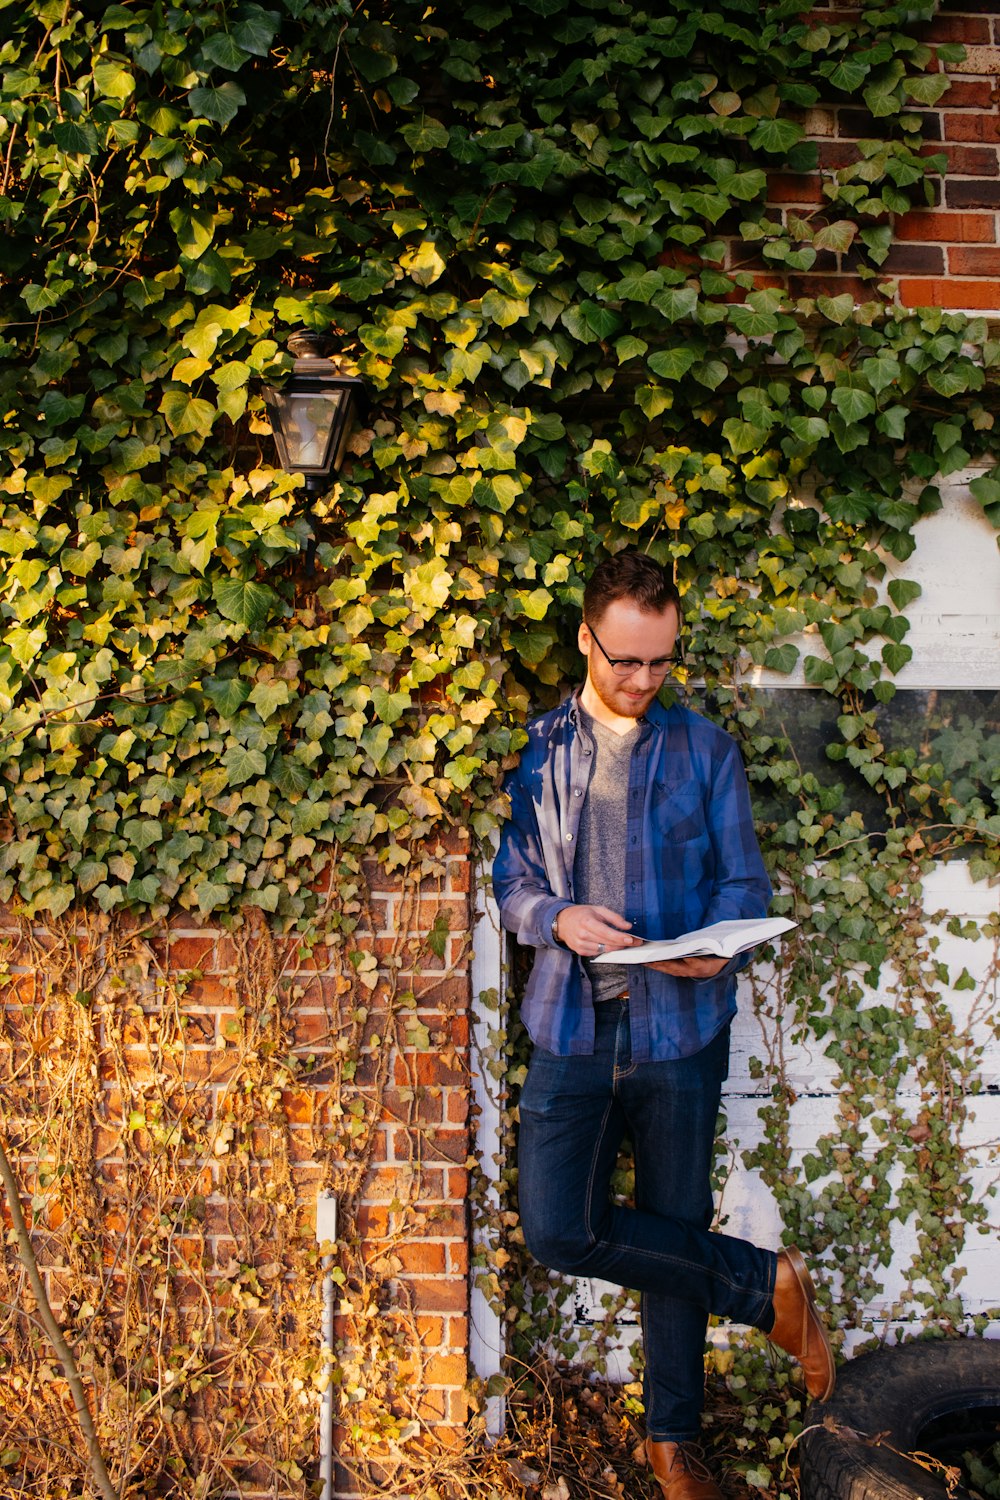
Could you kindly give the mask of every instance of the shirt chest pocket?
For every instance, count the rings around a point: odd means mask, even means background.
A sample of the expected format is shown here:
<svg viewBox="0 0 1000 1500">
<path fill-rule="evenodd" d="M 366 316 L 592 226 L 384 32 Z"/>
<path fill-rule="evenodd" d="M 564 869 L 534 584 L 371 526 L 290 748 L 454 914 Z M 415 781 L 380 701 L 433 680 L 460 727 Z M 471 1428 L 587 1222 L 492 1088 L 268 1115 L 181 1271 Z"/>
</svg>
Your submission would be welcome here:
<svg viewBox="0 0 1000 1500">
<path fill-rule="evenodd" d="M 690 780 L 660 781 L 653 787 L 649 807 L 651 830 L 656 840 L 670 844 L 704 843 L 708 836 L 701 784 Z"/>
</svg>

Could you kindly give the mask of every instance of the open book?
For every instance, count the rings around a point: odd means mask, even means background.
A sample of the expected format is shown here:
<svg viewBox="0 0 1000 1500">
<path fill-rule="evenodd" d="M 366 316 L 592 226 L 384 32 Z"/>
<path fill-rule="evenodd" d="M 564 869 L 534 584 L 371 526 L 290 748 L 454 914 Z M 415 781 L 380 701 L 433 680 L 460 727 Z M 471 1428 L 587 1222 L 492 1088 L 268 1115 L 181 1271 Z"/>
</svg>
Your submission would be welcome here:
<svg viewBox="0 0 1000 1500">
<path fill-rule="evenodd" d="M 595 963 L 626 964 L 639 964 L 697 956 L 707 956 L 728 959 L 797 927 L 797 923 L 787 918 L 777 917 L 761 919 L 738 919 L 719 922 L 685 934 L 675 939 L 647 941 L 641 945 L 607 951 L 591 960 Z"/>
</svg>

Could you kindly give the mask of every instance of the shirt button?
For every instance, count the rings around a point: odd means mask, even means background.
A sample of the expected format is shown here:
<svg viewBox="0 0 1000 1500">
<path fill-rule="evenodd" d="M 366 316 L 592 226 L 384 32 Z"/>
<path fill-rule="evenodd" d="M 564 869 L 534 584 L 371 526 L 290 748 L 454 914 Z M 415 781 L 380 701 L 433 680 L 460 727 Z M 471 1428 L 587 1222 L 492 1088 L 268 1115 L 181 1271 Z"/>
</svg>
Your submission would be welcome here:
<svg viewBox="0 0 1000 1500">
<path fill-rule="evenodd" d="M 570 832 L 566 836 L 566 842 L 573 842 L 573 836 Z"/>
<path fill-rule="evenodd" d="M 574 789 L 574 797 L 579 797 L 583 794 L 580 789 Z"/>
</svg>

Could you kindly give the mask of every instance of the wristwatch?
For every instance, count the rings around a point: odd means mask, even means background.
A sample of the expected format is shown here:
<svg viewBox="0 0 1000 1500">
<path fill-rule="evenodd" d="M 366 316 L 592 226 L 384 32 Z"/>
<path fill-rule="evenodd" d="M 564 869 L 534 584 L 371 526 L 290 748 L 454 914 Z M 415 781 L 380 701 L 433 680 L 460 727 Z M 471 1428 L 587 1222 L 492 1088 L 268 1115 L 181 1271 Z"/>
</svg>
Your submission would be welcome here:
<svg viewBox="0 0 1000 1500">
<path fill-rule="evenodd" d="M 550 928 L 551 937 L 554 943 L 559 946 L 563 946 L 558 931 L 558 924 L 562 909 L 560 909 L 552 920 Z"/>
</svg>

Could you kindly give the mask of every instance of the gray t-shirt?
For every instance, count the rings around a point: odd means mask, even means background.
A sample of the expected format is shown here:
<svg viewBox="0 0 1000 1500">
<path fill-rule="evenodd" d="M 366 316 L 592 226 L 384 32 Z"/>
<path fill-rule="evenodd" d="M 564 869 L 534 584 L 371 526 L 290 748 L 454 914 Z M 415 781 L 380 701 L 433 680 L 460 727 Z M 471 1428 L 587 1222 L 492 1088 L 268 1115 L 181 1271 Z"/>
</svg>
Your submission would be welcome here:
<svg viewBox="0 0 1000 1500">
<path fill-rule="evenodd" d="M 580 820 L 574 864 L 575 899 L 581 904 L 603 905 L 620 914 L 624 913 L 627 803 L 631 757 L 639 726 L 621 736 L 596 720 L 580 707 L 581 720 L 594 745 L 593 766 Z M 595 1003 L 612 998 L 628 988 L 629 966 L 597 964 L 585 959 L 584 963 L 592 984 Z"/>
</svg>

